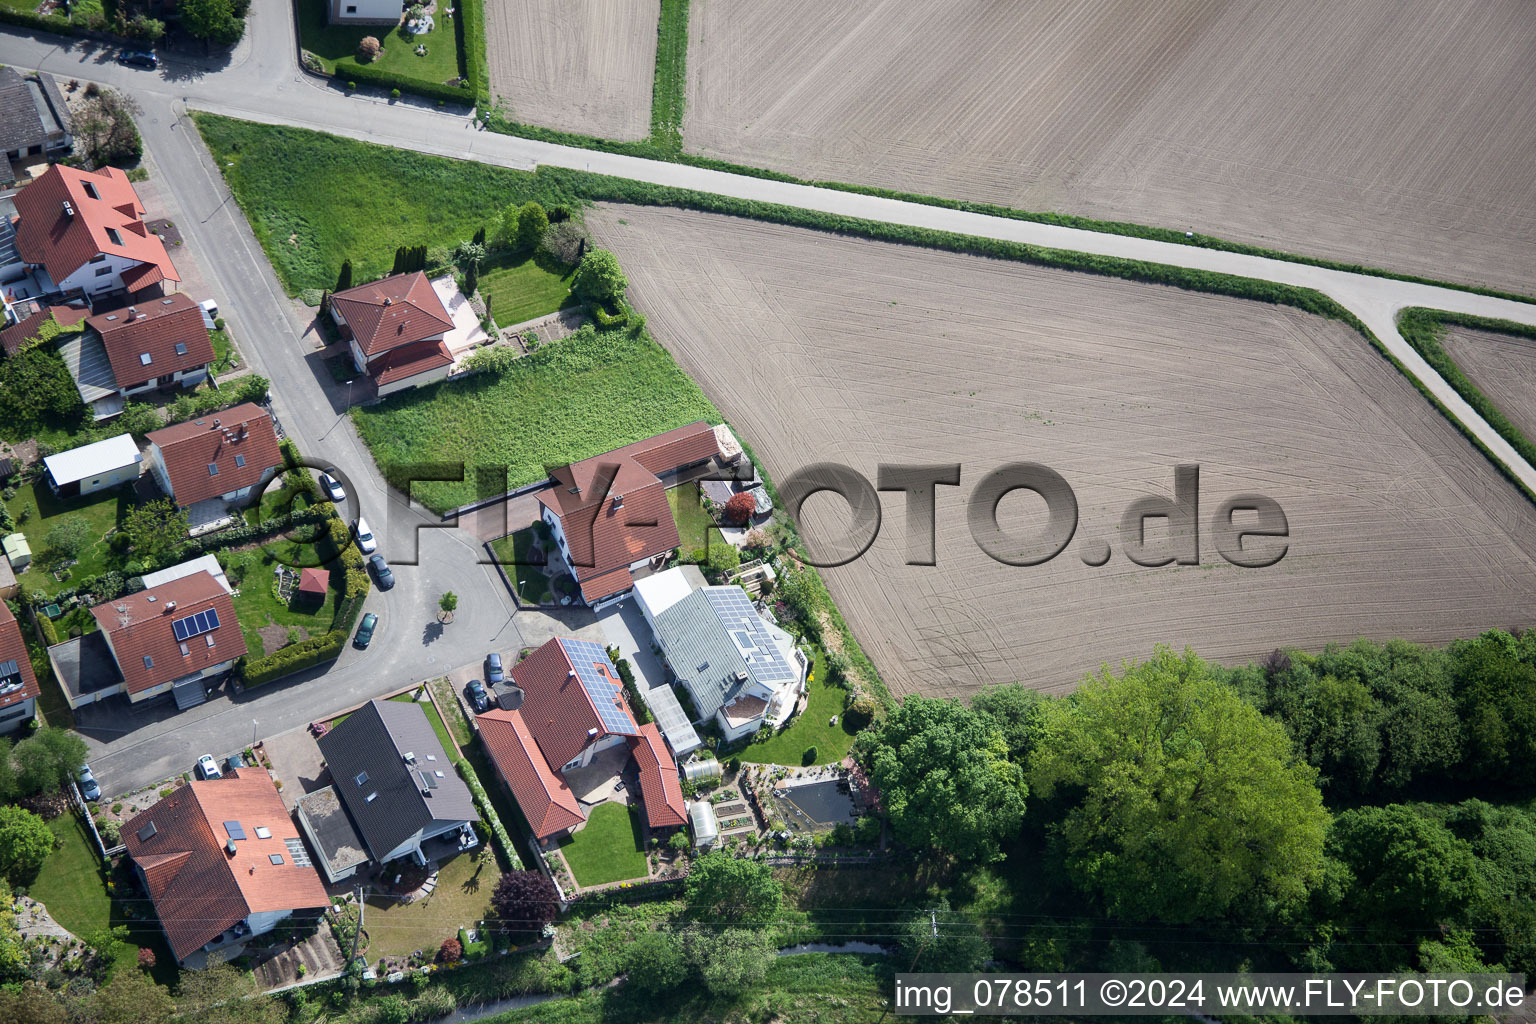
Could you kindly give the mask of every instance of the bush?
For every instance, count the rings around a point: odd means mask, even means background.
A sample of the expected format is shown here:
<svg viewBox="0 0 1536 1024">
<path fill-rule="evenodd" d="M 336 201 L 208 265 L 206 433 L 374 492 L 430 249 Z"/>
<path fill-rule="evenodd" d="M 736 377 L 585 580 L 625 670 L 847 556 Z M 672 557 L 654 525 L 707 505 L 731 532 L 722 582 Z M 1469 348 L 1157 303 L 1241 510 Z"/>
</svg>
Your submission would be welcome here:
<svg viewBox="0 0 1536 1024">
<path fill-rule="evenodd" d="M 844 723 L 847 728 L 856 732 L 866 728 L 872 721 L 877 710 L 877 706 L 873 698 L 867 694 L 861 694 L 854 698 L 850 693 L 850 699 L 844 713 Z"/>
<path fill-rule="evenodd" d="M 96 822 L 98 832 L 104 845 L 109 849 L 118 845 L 121 840 L 121 823 L 110 819 L 101 819 Z"/>
<path fill-rule="evenodd" d="M 628 309 L 621 306 L 617 313 L 611 313 L 601 304 L 594 302 L 589 305 L 589 309 L 599 329 L 604 330 L 616 329 L 625 325 L 628 321 Z"/>
<path fill-rule="evenodd" d="M 747 492 L 740 492 L 735 494 L 726 502 L 722 515 L 724 523 L 731 526 L 743 526 L 750 522 L 756 510 L 756 503 L 753 495 Z"/>
<path fill-rule="evenodd" d="M 462 960 L 464 953 L 464 946 L 459 938 L 449 938 L 442 942 L 437 953 L 436 960 L 440 963 L 450 963 Z M 460 935 L 465 934 L 461 928 Z"/>
<path fill-rule="evenodd" d="M 157 958 L 153 949 L 141 947 L 138 951 L 137 958 L 138 965 L 144 969 L 153 969 L 157 963 Z"/>
<path fill-rule="evenodd" d="M 255 687 L 338 657 L 343 649 L 347 635 L 338 629 L 328 633 L 287 646 L 265 657 L 243 659 L 242 679 L 246 687 Z"/>
<path fill-rule="evenodd" d="M 453 993 L 445 987 L 437 986 L 426 990 L 410 1002 L 409 1015 L 411 1020 L 421 1021 L 438 1019 L 452 1014 L 457 1008 L 457 1002 Z M 417 975 L 413 977 L 422 977 L 425 981 L 425 976 Z"/>
<path fill-rule="evenodd" d="M 668 844 L 671 849 L 678 852 L 684 852 L 689 849 L 690 845 L 689 837 L 685 831 L 678 831 L 669 839 Z"/>
<path fill-rule="evenodd" d="M 627 279 L 613 253 L 605 249 L 591 249 L 584 255 L 572 280 L 572 291 L 580 298 L 597 305 L 619 306 L 627 287 Z"/>
<path fill-rule="evenodd" d="M 401 95 L 401 89 L 397 87 L 392 89 L 391 90 L 390 95 L 392 99 L 399 99 Z"/>
<path fill-rule="evenodd" d="M 382 49 L 380 41 L 372 35 L 361 38 L 358 47 L 358 60 L 366 62 L 371 62 L 377 58 Z"/>
<path fill-rule="evenodd" d="M 802 756 L 802 766 L 810 766 L 816 764 L 818 757 L 818 750 L 816 746 L 812 745 L 805 750 Z"/>
</svg>

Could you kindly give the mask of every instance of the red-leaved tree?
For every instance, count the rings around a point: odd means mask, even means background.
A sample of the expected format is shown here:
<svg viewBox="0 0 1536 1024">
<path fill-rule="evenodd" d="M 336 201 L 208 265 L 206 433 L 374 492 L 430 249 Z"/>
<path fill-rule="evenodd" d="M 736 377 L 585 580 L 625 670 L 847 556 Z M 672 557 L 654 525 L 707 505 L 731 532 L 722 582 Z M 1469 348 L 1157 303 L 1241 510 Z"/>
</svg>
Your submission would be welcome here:
<svg viewBox="0 0 1536 1024">
<path fill-rule="evenodd" d="M 754 497 L 748 492 L 739 492 L 731 497 L 726 503 L 723 514 L 725 525 L 740 526 L 747 524 L 751 519 L 755 512 L 756 505 Z"/>
<path fill-rule="evenodd" d="M 443 963 L 449 963 L 459 961 L 463 956 L 463 947 L 457 938 L 448 938 L 442 942 L 437 954 L 437 961 Z"/>
<path fill-rule="evenodd" d="M 510 932 L 537 932 L 546 924 L 554 921 L 558 910 L 558 895 L 552 883 L 542 874 L 536 871 L 513 871 L 501 876 L 494 889 L 491 901 L 492 909 L 501 926 Z"/>
</svg>

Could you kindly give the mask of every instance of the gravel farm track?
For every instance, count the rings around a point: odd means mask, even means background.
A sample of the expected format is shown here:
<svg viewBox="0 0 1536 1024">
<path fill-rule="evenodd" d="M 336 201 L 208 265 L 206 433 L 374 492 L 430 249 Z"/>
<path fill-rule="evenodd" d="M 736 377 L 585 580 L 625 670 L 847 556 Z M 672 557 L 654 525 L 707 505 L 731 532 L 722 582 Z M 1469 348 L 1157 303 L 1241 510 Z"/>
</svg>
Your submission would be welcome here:
<svg viewBox="0 0 1536 1024">
<path fill-rule="evenodd" d="M 1284 643 L 1312 650 L 1360 636 L 1442 642 L 1495 626 L 1528 625 L 1536 584 L 1536 510 L 1367 340 L 1344 324 L 1285 307 L 694 212 L 658 208 L 604 207 L 588 215 L 597 238 L 616 252 L 629 275 L 631 300 L 778 479 L 817 460 L 843 461 L 874 480 L 878 463 L 962 463 L 961 487 L 939 489 L 937 567 L 906 566 L 904 501 L 888 495 L 880 537 L 865 557 L 823 573 L 849 624 L 896 693 L 964 694 L 986 684 L 1017 679 L 1042 690 L 1064 691 L 1101 663 L 1148 656 L 1154 644 L 1188 645 L 1222 663 L 1253 659 Z M 983 473 L 1014 460 L 1040 461 L 1062 473 L 1077 494 L 1081 519 L 1072 545 L 1046 566 L 1011 567 L 992 561 L 970 541 L 964 502 Z M 1126 559 L 1118 529 L 1121 511 L 1139 495 L 1171 494 L 1175 463 L 1201 465 L 1201 566 L 1142 569 Z M 1290 520 L 1290 553 L 1271 569 L 1238 569 L 1221 560 L 1208 531 L 1223 498 L 1256 491 L 1278 500 Z M 1004 524 L 1025 532 L 1044 506 L 1023 491 L 1003 501 Z M 803 511 L 808 533 L 838 520 L 839 499 L 812 498 Z M 1114 548 L 1109 564 L 1091 569 L 1080 558 L 1083 542 L 1103 538 Z"/>
<path fill-rule="evenodd" d="M 1536 251 L 1536 25 L 1529 0 L 1300 0 L 1274 5 L 1211 0 L 1075 2 L 871 0 L 692 0 L 685 147 L 692 152 L 817 179 L 1174 228 L 1440 279 L 1529 293 Z"/>
<path fill-rule="evenodd" d="M 485 14 L 491 93 L 505 102 L 511 119 L 566 131 L 621 140 L 639 140 L 648 134 L 660 0 L 488 0 Z"/>
<path fill-rule="evenodd" d="M 1515 335 L 1449 325 L 1441 342 L 1443 349 L 1485 396 L 1528 438 L 1536 438 L 1536 341 Z"/>
</svg>

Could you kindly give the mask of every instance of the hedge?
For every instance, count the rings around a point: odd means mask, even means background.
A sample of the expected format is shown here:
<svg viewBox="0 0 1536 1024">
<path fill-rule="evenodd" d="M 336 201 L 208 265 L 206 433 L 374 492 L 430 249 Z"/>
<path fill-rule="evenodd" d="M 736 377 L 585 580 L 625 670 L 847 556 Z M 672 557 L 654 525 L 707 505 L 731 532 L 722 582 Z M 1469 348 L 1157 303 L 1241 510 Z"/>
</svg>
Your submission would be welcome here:
<svg viewBox="0 0 1536 1024">
<path fill-rule="evenodd" d="M 247 688 L 256 687 L 313 666 L 323 661 L 333 660 L 340 656 L 347 635 L 339 630 L 334 630 L 319 637 L 313 637 L 292 645 L 284 647 L 268 656 L 252 659 L 248 655 L 244 662 L 242 673 L 244 684 Z"/>
<path fill-rule="evenodd" d="M 484 24 L 484 6 L 482 0 L 461 0 L 457 5 L 456 28 L 465 71 L 473 97 L 473 101 L 477 106 L 487 104 L 489 97 L 489 76 Z"/>
<path fill-rule="evenodd" d="M 637 723 L 642 725 L 651 722 L 653 718 L 646 704 L 641 698 L 630 663 L 617 653 L 617 649 L 610 649 L 609 653 L 617 673 L 621 679 L 627 700 L 630 705 Z"/>
<path fill-rule="evenodd" d="M 53 622 L 44 613 L 36 612 L 34 616 L 41 637 L 47 647 L 58 646 L 62 641 Z"/>
<path fill-rule="evenodd" d="M 513 870 L 523 870 L 523 864 L 517 853 L 510 836 L 501 822 L 488 797 L 474 769 L 461 759 L 456 764 L 459 773 L 472 792 L 475 805 L 483 821 L 489 829 L 502 853 Z"/>
<path fill-rule="evenodd" d="M 628 309 L 621 307 L 619 313 L 615 314 L 609 313 L 602 304 L 594 302 L 587 305 L 600 330 L 608 330 L 624 326 L 628 322 L 629 316 Z"/>
<path fill-rule="evenodd" d="M 483 940 L 472 943 L 468 938 L 467 930 L 460 926 L 457 936 L 462 952 L 462 959 L 468 961 L 480 959 L 487 955 L 490 949 L 490 941 Z"/>
<path fill-rule="evenodd" d="M 477 102 L 472 84 L 465 78 L 466 85 L 458 87 L 429 82 L 401 75 L 369 65 L 360 65 L 347 68 L 348 80 L 361 85 L 372 85 L 386 89 L 394 89 L 448 102 L 472 106 Z"/>
<path fill-rule="evenodd" d="M 78 34 L 82 31 L 74 26 L 67 17 L 39 16 L 33 13 L 0 7 L 0 22 L 62 34 L 73 35 Z"/>
</svg>

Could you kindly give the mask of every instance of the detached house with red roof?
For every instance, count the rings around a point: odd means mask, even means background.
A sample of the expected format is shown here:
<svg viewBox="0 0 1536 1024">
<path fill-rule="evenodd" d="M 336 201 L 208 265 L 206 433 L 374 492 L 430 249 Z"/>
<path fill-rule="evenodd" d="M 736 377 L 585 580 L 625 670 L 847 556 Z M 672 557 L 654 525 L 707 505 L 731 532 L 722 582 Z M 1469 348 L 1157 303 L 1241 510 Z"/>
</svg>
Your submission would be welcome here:
<svg viewBox="0 0 1536 1024">
<path fill-rule="evenodd" d="M 123 171 L 110 167 L 91 172 L 56 164 L 13 197 L 16 213 L 14 246 L 45 295 L 80 293 L 93 303 L 118 291 L 133 295 L 152 289 L 158 297 L 163 282 L 181 281 L 160 238 L 149 231 L 143 220 L 144 208 Z"/>
<path fill-rule="evenodd" d="M 122 693 L 134 704 L 171 692 L 180 708 L 189 707 L 205 701 L 205 679 L 225 673 L 247 649 L 229 591 L 204 569 L 92 607 L 99 630 L 49 648 L 50 660 L 72 708 Z"/>
<path fill-rule="evenodd" d="M 331 295 L 331 316 L 348 344 L 356 369 L 374 380 L 380 396 L 445 378 L 454 362 L 445 339 L 456 325 L 425 273 L 417 272 L 392 276 Z"/>
<path fill-rule="evenodd" d="M 183 967 L 199 968 L 213 961 L 205 954 L 266 933 L 290 916 L 318 917 L 330 903 L 325 888 L 271 779 L 263 771 L 233 772 L 221 779 L 192 781 L 129 820 L 121 830 L 126 850 L 175 956 Z"/>
<path fill-rule="evenodd" d="M 577 581 L 582 601 L 597 610 L 624 598 L 632 591 L 635 579 L 679 546 L 679 537 L 665 492 L 664 477 L 673 478 L 682 471 L 706 464 L 721 452 L 715 432 L 709 424 L 699 421 L 553 471 L 553 486 L 538 493 L 542 519 L 550 527 L 555 545 Z"/>
<path fill-rule="evenodd" d="M 4 601 L 0 601 L 0 734 L 14 732 L 35 716 L 36 699 L 41 692 L 17 620 Z"/>
<path fill-rule="evenodd" d="M 193 387 L 207 379 L 209 367 L 215 357 L 201 307 L 184 293 L 155 298 L 86 318 L 86 331 L 68 336 L 58 347 L 85 404 L 93 410 L 93 418 L 99 421 L 122 413 L 127 398 L 147 391 L 175 386 Z"/>
<path fill-rule="evenodd" d="M 283 459 L 270 414 L 251 402 L 149 433 L 146 464 L 162 490 L 184 509 L 206 502 L 218 507 L 244 503 L 261 491 L 280 469 Z M 193 515 L 194 524 L 223 513 L 221 508 Z"/>
<path fill-rule="evenodd" d="M 588 765 L 597 753 L 626 743 L 638 766 L 645 813 L 651 829 L 674 828 L 687 822 L 676 763 L 655 724 L 637 725 L 624 699 L 622 685 L 604 648 L 590 641 L 571 638 L 553 638 L 512 668 L 510 675 L 522 694 L 522 705 L 512 710 L 496 709 L 477 716 L 477 724 L 499 774 L 513 794 L 536 836 L 544 843 L 585 824 L 588 811 L 564 778 L 564 773 Z"/>
</svg>

